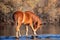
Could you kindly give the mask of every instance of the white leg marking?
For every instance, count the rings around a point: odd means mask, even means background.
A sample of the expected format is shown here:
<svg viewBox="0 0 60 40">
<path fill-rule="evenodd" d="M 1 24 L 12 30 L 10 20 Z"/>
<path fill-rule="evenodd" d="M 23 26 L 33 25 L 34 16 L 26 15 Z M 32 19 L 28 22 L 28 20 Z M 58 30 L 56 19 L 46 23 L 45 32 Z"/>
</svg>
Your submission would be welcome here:
<svg viewBox="0 0 60 40">
<path fill-rule="evenodd" d="M 18 30 L 16 33 L 16 37 L 18 38 Z"/>
<path fill-rule="evenodd" d="M 21 38 L 21 34 L 19 30 L 19 35 Z"/>
<path fill-rule="evenodd" d="M 36 32 L 37 31 L 34 31 L 34 35 L 37 35 Z"/>
<path fill-rule="evenodd" d="M 26 26 L 26 36 L 28 36 L 28 26 Z"/>
</svg>

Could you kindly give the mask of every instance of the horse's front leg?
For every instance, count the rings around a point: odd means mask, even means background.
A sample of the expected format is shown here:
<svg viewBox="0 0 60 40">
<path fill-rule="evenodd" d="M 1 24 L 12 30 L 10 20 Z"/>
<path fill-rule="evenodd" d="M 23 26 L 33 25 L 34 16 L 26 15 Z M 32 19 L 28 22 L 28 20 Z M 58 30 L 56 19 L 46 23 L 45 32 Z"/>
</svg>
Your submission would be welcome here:
<svg viewBox="0 0 60 40">
<path fill-rule="evenodd" d="M 37 35 L 36 30 L 32 30 L 34 31 L 34 35 L 36 36 Z"/>
<path fill-rule="evenodd" d="M 37 35 L 36 30 L 34 29 L 32 24 L 31 23 L 31 27 L 33 31 L 35 36 Z"/>
<path fill-rule="evenodd" d="M 34 33 L 34 35 L 37 35 L 36 31 L 33 26 L 32 22 L 31 21 L 30 25 Z"/>
</svg>

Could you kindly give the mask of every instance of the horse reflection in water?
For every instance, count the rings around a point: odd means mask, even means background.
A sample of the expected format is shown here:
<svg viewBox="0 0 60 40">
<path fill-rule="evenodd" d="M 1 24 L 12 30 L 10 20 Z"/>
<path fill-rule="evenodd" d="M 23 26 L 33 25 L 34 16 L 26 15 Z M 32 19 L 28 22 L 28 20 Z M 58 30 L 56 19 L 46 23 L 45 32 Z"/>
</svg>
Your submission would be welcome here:
<svg viewBox="0 0 60 40">
<path fill-rule="evenodd" d="M 39 27 L 41 27 L 42 21 L 41 23 L 41 19 L 34 13 L 29 11 L 21 12 L 23 11 L 16 11 L 13 15 L 14 20 L 17 26 L 16 27 L 16 36 L 18 39 L 20 35 L 21 37 L 20 30 L 22 24 L 23 24 L 27 25 L 26 28 L 27 32 L 26 30 L 26 35 L 28 35 L 28 24 L 32 29 L 34 33 L 34 35 L 37 35 L 36 32 Z"/>
</svg>

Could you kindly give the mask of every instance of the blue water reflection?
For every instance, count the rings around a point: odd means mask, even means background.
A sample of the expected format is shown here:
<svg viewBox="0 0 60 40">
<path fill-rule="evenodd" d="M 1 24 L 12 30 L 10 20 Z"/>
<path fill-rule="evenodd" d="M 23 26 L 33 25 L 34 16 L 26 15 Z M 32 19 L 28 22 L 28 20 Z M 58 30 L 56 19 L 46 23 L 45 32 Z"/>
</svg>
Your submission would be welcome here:
<svg viewBox="0 0 60 40">
<path fill-rule="evenodd" d="M 20 39 L 15 38 L 17 37 L 11 36 L 0 36 L 0 40 L 35 40 L 33 39 L 38 40 L 60 40 L 60 34 L 43 34 L 43 35 L 31 36 L 22 36 L 18 38 Z"/>
</svg>

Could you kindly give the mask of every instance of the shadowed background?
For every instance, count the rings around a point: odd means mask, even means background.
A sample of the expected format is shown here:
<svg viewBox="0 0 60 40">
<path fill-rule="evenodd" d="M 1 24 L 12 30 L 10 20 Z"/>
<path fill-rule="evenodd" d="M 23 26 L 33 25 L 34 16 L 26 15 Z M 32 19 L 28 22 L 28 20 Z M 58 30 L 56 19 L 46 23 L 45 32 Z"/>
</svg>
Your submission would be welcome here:
<svg viewBox="0 0 60 40">
<path fill-rule="evenodd" d="M 15 35 L 15 25 L 13 20 L 13 16 L 12 18 L 14 12 L 17 11 L 23 11 L 23 12 L 28 10 L 33 12 L 37 15 L 42 19 L 42 23 L 44 23 L 44 25 L 40 26 L 42 27 L 38 29 L 37 32 L 38 36 L 40 34 L 60 34 L 60 0 L 0 0 L 0 36 L 4 36 L 2 35 L 7 36 L 11 36 Z M 22 25 L 21 30 L 21 34 L 24 35 L 25 35 L 26 30 L 25 29 L 25 25 Z M 32 35 L 33 35 L 33 32 L 29 26 L 29 33 L 27 34 Z"/>
</svg>

